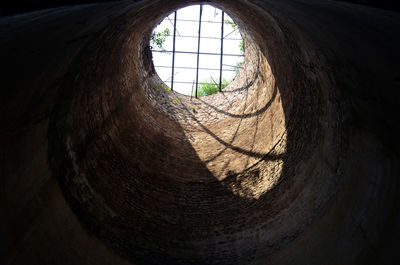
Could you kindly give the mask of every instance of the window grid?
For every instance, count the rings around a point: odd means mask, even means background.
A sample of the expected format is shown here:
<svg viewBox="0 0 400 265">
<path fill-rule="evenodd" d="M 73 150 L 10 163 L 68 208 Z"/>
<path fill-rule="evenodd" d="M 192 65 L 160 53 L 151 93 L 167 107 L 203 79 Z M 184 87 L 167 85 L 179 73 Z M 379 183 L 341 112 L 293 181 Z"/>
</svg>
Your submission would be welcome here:
<svg viewBox="0 0 400 265">
<path fill-rule="evenodd" d="M 198 93 L 198 86 L 201 84 L 211 84 L 204 82 L 199 82 L 199 70 L 212 70 L 216 71 L 219 70 L 219 84 L 217 84 L 211 76 L 213 83 L 219 87 L 219 91 L 222 92 L 222 80 L 223 72 L 228 71 L 236 71 L 240 67 L 236 66 L 223 64 L 223 56 L 238 56 L 243 57 L 243 54 L 224 54 L 224 40 L 243 40 L 236 38 L 227 38 L 238 29 L 235 29 L 224 36 L 224 22 L 225 12 L 221 10 L 222 12 L 222 18 L 220 22 L 214 21 L 202 21 L 203 5 L 200 5 L 199 16 L 199 20 L 177 19 L 177 11 L 174 12 L 174 18 L 172 22 L 170 18 L 167 19 L 173 24 L 173 39 L 172 50 L 152 50 L 153 52 L 168 53 L 172 53 L 172 62 L 171 66 L 163 65 L 157 65 L 154 67 L 167 68 L 171 68 L 171 77 L 169 78 L 171 83 L 171 90 L 174 90 L 174 83 L 181 84 L 192 84 L 192 90 L 191 95 L 193 95 L 193 87 L 195 90 L 194 94 L 197 99 Z M 176 39 L 178 33 L 178 37 L 197 38 L 197 52 L 184 51 L 176 50 Z M 186 22 L 198 22 L 199 26 L 197 36 L 180 35 L 177 29 L 177 21 Z M 181 54 L 192 54 L 197 55 L 196 67 L 175 66 L 175 54 Z M 201 29 L 202 23 L 208 23 L 221 24 L 221 33 L 219 38 L 215 37 L 201 36 Z M 220 53 L 200 52 L 201 43 L 201 39 L 220 39 Z M 177 81 L 174 79 L 175 75 L 175 69 L 189 69 L 196 70 L 196 77 L 195 82 L 181 81 Z M 199 65 L 200 59 L 200 55 L 220 56 L 220 61 L 219 68 L 201 67 Z M 223 66 L 231 67 L 231 69 L 224 69 Z M 168 79 L 163 81 L 168 82 Z"/>
</svg>

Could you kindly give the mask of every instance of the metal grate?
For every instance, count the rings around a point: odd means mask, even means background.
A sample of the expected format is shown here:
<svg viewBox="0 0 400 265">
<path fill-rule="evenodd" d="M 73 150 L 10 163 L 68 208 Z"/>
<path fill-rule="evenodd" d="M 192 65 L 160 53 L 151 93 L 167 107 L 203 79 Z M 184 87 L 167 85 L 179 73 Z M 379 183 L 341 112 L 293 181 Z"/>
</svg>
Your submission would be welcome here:
<svg viewBox="0 0 400 265">
<path fill-rule="evenodd" d="M 222 81 L 224 72 L 229 72 L 236 71 L 241 66 L 224 64 L 224 56 L 230 56 L 243 57 L 243 54 L 228 53 L 224 53 L 224 40 L 229 41 L 243 41 L 239 38 L 229 38 L 234 32 L 239 30 L 237 26 L 232 31 L 225 35 L 224 31 L 225 19 L 225 12 L 221 10 L 221 21 L 214 21 L 206 20 L 202 21 L 203 15 L 203 5 L 199 5 L 198 20 L 188 19 L 178 19 L 178 11 L 174 12 L 173 20 L 168 17 L 167 18 L 173 27 L 172 44 L 172 49 L 166 50 L 152 49 L 152 52 L 167 54 L 172 54 L 171 65 L 155 65 L 155 69 L 166 68 L 171 68 L 171 76 L 165 80 L 162 80 L 166 83 L 170 81 L 170 86 L 171 90 L 174 90 L 174 84 L 192 84 L 192 88 L 191 95 L 193 95 L 193 88 L 195 91 L 194 96 L 198 97 L 198 89 L 200 84 L 210 84 L 217 85 L 221 93 L 223 84 Z M 178 50 L 176 49 L 177 43 L 177 37 L 182 38 L 197 38 L 197 51 L 190 51 Z M 177 29 L 177 20 L 181 23 L 187 23 L 194 22 L 198 23 L 198 29 L 197 36 L 191 35 L 181 35 Z M 176 66 L 176 54 L 188 54 L 196 56 L 196 67 Z M 220 40 L 220 52 L 207 52 L 201 51 L 201 45 L 203 39 Z M 175 78 L 176 74 L 175 69 L 189 69 L 196 70 L 195 78 L 192 82 L 179 80 Z M 201 36 L 203 23 L 209 23 L 214 27 L 220 24 L 220 37 Z M 210 75 L 211 79 L 213 83 L 199 82 L 199 72 L 203 70 L 219 71 L 219 81 L 215 82 L 214 78 Z M 200 55 L 215 56 L 219 56 L 219 65 L 214 67 L 200 67 Z"/>
</svg>

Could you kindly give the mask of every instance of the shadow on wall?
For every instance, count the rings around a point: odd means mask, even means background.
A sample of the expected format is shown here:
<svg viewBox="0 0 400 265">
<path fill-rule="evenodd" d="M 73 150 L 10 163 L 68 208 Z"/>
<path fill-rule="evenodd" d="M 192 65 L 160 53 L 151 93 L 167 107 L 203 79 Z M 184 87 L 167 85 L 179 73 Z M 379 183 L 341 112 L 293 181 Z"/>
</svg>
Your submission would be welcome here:
<svg viewBox="0 0 400 265">
<path fill-rule="evenodd" d="M 2 238 L 6 245 L 0 258 L 6 264 L 253 264 L 391 264 L 398 260 L 399 188 L 398 124 L 395 115 L 397 107 L 400 20 L 397 13 L 330 1 L 283 0 L 247 1 L 212 0 L 211 4 L 224 9 L 254 41 L 259 52 L 258 71 L 244 73 L 244 83 L 220 93 L 196 100 L 197 112 L 188 107 L 183 96 L 174 101 L 177 95 L 155 87 L 160 81 L 154 74 L 146 47 L 153 26 L 172 10 L 196 1 L 172 0 L 125 1 L 64 8 L 5 18 L 0 21 L 0 42 L 3 74 L 0 101 L 0 206 Z"/>
<path fill-rule="evenodd" d="M 170 1 L 172 6 L 160 8 L 156 17 L 152 6 L 142 6 L 140 17 L 129 13 L 111 26 L 85 48 L 72 65 L 60 87 L 49 128 L 49 157 L 53 171 L 59 181 L 67 201 L 88 231 L 99 238 L 117 252 L 140 264 L 244 264 L 269 255 L 295 239 L 320 212 L 335 190 L 334 185 L 327 180 L 338 177 L 333 173 L 322 182 L 317 180 L 320 174 L 312 172 L 322 166 L 306 165 L 313 151 L 321 142 L 322 132 L 318 122 L 323 112 L 318 82 L 307 78 L 303 68 L 291 58 L 294 48 L 299 49 L 294 40 L 284 40 L 276 23 L 271 17 L 265 17 L 264 23 L 271 23 L 267 29 L 241 11 L 249 8 L 239 3 L 217 2 L 243 24 L 257 44 L 265 59 L 262 63 L 274 62 L 271 66 L 276 83 L 272 96 L 264 106 L 252 112 L 230 112 L 219 110 L 218 106 L 208 105 L 216 112 L 236 121 L 237 126 L 229 143 L 222 139 L 187 109 L 186 113 L 204 133 L 213 138 L 225 148 L 206 162 L 200 158 L 181 123 L 159 111 L 145 93 L 145 86 L 153 87 L 142 64 L 140 54 L 147 54 L 135 48 L 142 47 L 143 35 L 157 17 L 170 12 L 181 5 L 181 1 Z M 280 103 L 284 110 L 286 125 L 286 153 L 261 153 L 252 151 L 257 142 L 248 135 L 250 150 L 233 144 L 243 120 L 253 118 L 256 125 L 254 135 L 268 133 L 271 124 L 278 120 L 258 119 L 266 113 L 273 115 Z M 217 160 L 223 152 L 240 155 L 247 159 L 254 157 L 259 161 L 239 172 L 231 169 L 230 161 L 226 160 L 222 170 L 227 173 L 220 182 L 205 164 Z M 243 105 L 265 100 L 265 96 L 259 92 L 264 82 L 252 80 L 244 89 L 237 90 L 246 94 Z M 315 189 L 322 185 L 323 189 L 310 196 L 300 194 L 302 188 L 312 180 Z M 264 186 L 274 174 L 278 174 L 277 181 L 266 190 Z M 275 39 L 270 43 L 261 36 L 270 35 Z M 309 208 L 299 210 L 299 204 L 309 203 Z M 333 152 L 331 163 L 335 163 L 337 153 Z M 263 77 L 264 73 L 260 72 L 255 79 Z M 247 97 L 250 90 L 254 91 L 251 98 Z M 281 101 L 276 98 L 279 89 Z M 261 11 L 254 7 L 254 14 Z"/>
</svg>

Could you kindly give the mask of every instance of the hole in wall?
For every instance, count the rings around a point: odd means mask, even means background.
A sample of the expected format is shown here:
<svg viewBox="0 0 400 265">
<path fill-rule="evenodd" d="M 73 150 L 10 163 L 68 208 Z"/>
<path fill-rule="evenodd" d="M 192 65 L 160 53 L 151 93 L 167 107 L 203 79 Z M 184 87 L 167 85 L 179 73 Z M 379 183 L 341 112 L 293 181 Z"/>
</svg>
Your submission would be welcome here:
<svg viewBox="0 0 400 265">
<path fill-rule="evenodd" d="M 173 90 L 179 93 L 196 97 L 209 95 L 220 92 L 232 82 L 241 68 L 243 61 L 245 45 L 238 25 L 224 10 L 208 5 L 192 5 L 177 10 L 168 15 L 153 31 L 150 38 L 150 44 L 155 70 L 164 84 L 163 88 L 169 91 Z"/>
<path fill-rule="evenodd" d="M 261 255 L 267 255 L 271 244 L 278 247 L 298 232 L 287 223 L 286 213 L 294 214 L 290 219 L 299 223 L 309 221 L 309 216 L 289 209 L 290 203 L 301 196 L 300 192 L 309 175 L 297 173 L 299 161 L 309 143 L 303 139 L 316 127 L 312 124 L 315 105 L 310 97 L 301 97 L 313 83 L 305 85 L 292 75 L 279 27 L 265 14 L 249 16 L 259 9 L 241 6 L 242 1 L 224 1 L 234 19 L 239 18 L 246 50 L 242 69 L 233 82 L 220 93 L 197 99 L 184 96 L 176 91 L 167 91 L 158 87 L 165 84 L 151 68 L 151 56 L 147 54 L 151 31 L 156 21 L 181 5 L 179 0 L 175 6 L 165 6 L 163 1 L 158 1 L 157 15 L 152 5 L 123 18 L 121 24 L 111 26 L 82 52 L 81 60 L 75 65 L 60 91 L 71 95 L 61 95 L 52 119 L 49 132 L 52 168 L 59 180 L 67 200 L 86 228 L 112 248 L 127 256 L 139 264 L 193 264 L 246 264 L 250 256 L 247 246 Z M 270 238 L 255 239 L 252 233 L 258 233 L 255 227 L 265 234 L 271 234 Z M 292 123 L 303 113 L 301 125 Z M 209 242 L 226 242 L 215 247 Z M 286 226 L 287 234 L 278 233 Z M 288 99 L 293 99 L 297 104 L 291 104 Z M 252 17 L 263 18 L 262 22 Z M 287 111 L 292 106 L 296 111 Z M 314 200 L 310 197 L 310 205 Z"/>
<path fill-rule="evenodd" d="M 179 124 L 180 128 L 195 152 L 197 157 L 213 176 L 217 180 L 225 183 L 227 188 L 238 196 L 249 198 L 259 198 L 274 186 L 279 179 L 283 163 L 281 158 L 285 152 L 286 140 L 284 112 L 279 97 L 279 91 L 275 83 L 275 79 L 268 62 L 260 51 L 258 44 L 254 41 L 252 35 L 247 28 L 237 34 L 244 37 L 235 41 L 234 47 L 235 51 L 240 51 L 240 43 L 243 39 L 246 49 L 242 67 L 230 85 L 218 93 L 203 98 L 187 97 L 166 85 L 160 74 L 149 71 L 149 78 L 143 81 L 149 85 L 145 89 L 146 97 L 154 107 Z M 235 16 L 228 16 L 222 21 L 222 10 L 208 5 L 212 18 L 218 11 L 221 16 L 216 18 L 216 24 L 230 30 L 226 35 L 239 31 L 239 27 L 230 25 L 237 22 L 241 29 L 245 24 Z M 267 155 L 275 160 L 270 163 L 275 165 L 273 174 L 267 177 L 267 172 L 255 173 L 259 162 L 266 159 Z M 169 34 L 173 29 L 175 14 L 168 12 L 169 16 L 161 22 L 162 26 L 152 32 L 165 32 L 165 25 L 170 25 Z M 200 15 L 200 5 L 183 8 L 191 8 L 193 14 Z M 191 180 L 208 182 L 213 180 L 201 178 L 197 175 Z M 276 117 L 282 117 L 276 122 L 272 122 L 265 127 L 266 120 L 272 120 Z M 186 22 L 190 21 L 199 24 L 197 20 L 189 19 L 192 15 L 187 18 L 183 17 Z M 170 50 L 173 41 L 171 39 L 168 46 L 162 47 L 166 50 Z M 169 68 L 166 74 L 167 79 L 172 76 Z M 170 132 L 167 124 L 162 130 Z M 153 62 L 157 69 L 157 64 L 154 59 L 153 51 Z M 217 31 L 216 35 L 221 34 L 223 30 Z M 221 41 L 217 39 L 219 47 Z M 153 43 L 153 50 L 157 43 Z M 172 61 L 171 56 L 167 61 Z M 179 8 L 177 18 L 179 20 Z M 193 44 L 197 44 L 197 38 Z M 144 63 L 148 60 L 146 56 Z M 197 50 L 197 46 L 192 49 Z"/>
<path fill-rule="evenodd" d="M 235 250 L 226 244 L 226 253 L 221 254 L 220 249 L 207 249 L 208 243 L 218 237 L 227 242 L 231 242 L 230 235 L 252 227 L 257 220 L 248 221 L 247 214 L 263 208 L 266 194 L 276 186 L 284 167 L 283 155 L 286 151 L 285 117 L 278 90 L 269 64 L 254 42 L 247 42 L 243 68 L 232 83 L 220 93 L 210 95 L 207 99 L 186 97 L 174 91 L 169 92 L 164 89 L 154 89 L 162 80 L 147 67 L 152 61 L 139 60 L 145 53 L 148 41 L 142 32 L 147 32 L 156 18 L 151 19 L 152 9 L 148 8 L 142 22 L 116 30 L 111 27 L 82 52 L 82 58 L 71 71 L 71 77 L 60 92 L 73 93 L 67 87 L 74 87 L 73 95 L 58 97 L 68 109 L 53 113 L 51 138 L 52 164 L 68 202 L 88 229 L 114 249 L 124 254 L 139 264 L 189 264 L 193 258 L 196 265 L 204 258 L 206 262 L 213 260 L 219 264 L 234 264 L 239 260 L 237 252 L 247 260 L 246 249 Z M 250 35 L 243 31 L 244 39 L 251 39 Z M 167 15 L 171 9 L 166 8 L 162 12 Z M 226 211 L 234 212 L 234 219 Z M 261 216 L 270 212 L 261 210 Z"/>
</svg>

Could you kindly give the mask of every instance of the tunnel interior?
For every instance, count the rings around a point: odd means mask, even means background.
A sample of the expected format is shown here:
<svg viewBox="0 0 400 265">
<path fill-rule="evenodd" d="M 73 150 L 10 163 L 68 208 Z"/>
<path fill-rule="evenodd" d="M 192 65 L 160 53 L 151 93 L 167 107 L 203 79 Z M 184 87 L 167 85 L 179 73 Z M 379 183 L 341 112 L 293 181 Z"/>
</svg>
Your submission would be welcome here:
<svg viewBox="0 0 400 265">
<path fill-rule="evenodd" d="M 400 57 L 396 49 L 400 38 L 395 34 L 400 24 L 398 13 L 327 1 L 227 1 L 144 0 L 102 3 L 72 7 L 63 7 L 0 19 L 5 78 L 2 93 L 1 135 L 4 182 L 2 211 L 5 235 L 4 264 L 24 264 L 28 259 L 33 264 L 329 264 L 389 264 L 398 257 L 395 236 L 398 231 L 398 146 L 395 136 L 398 127 L 387 113 L 394 108 L 399 66 L 394 63 Z M 246 47 L 243 65 L 235 80 L 220 93 L 196 98 L 165 90 L 154 68 L 149 43 L 152 30 L 166 15 L 185 6 L 205 3 L 224 10 L 240 27 Z M 353 46 L 361 46 L 356 53 Z"/>
</svg>

